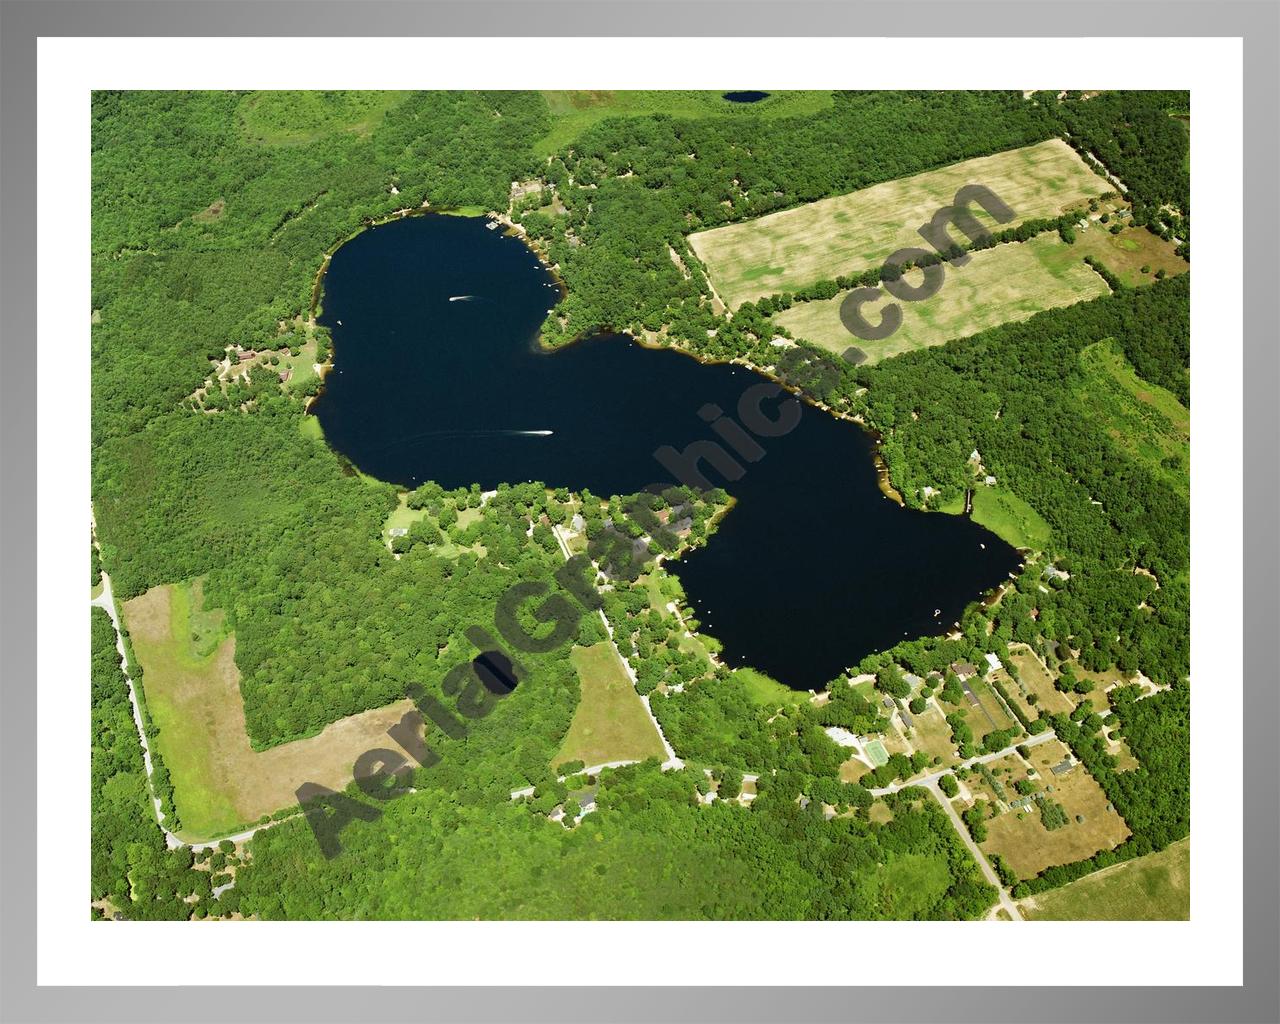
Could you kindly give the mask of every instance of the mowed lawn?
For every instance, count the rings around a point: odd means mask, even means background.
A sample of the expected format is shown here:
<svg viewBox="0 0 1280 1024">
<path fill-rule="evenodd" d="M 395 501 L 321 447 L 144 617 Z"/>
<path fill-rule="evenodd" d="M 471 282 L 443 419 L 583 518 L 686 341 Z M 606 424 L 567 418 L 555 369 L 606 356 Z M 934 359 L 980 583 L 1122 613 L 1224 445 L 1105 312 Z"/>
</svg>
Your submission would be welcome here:
<svg viewBox="0 0 1280 1024">
<path fill-rule="evenodd" d="M 1049 525 L 1031 506 L 1011 491 L 998 486 L 985 486 L 974 489 L 972 496 L 973 504 L 971 518 L 1013 546 L 1021 549 L 1044 550 L 1053 534 Z M 964 499 L 962 495 L 941 507 L 941 511 L 951 514 L 963 514 Z"/>
<path fill-rule="evenodd" d="M 1020 906 L 1028 920 L 1189 920 L 1190 884 L 1190 840 L 1185 838 L 1162 851 L 1122 863 L 1087 876 L 1065 886 L 1023 901 Z"/>
<path fill-rule="evenodd" d="M 875 267 L 898 248 L 926 245 L 917 232 L 941 208 L 951 204 L 959 188 L 973 183 L 990 188 L 1016 215 L 1008 224 L 999 225 L 975 204 L 974 213 L 989 228 L 1001 230 L 1031 219 L 1054 217 L 1112 189 L 1064 141 L 1055 139 L 1022 148 L 962 162 L 741 223 L 715 228 L 688 236 L 691 247 L 706 267 L 719 296 L 734 310 L 744 302 Z"/>
<path fill-rule="evenodd" d="M 588 648 L 573 647 L 570 658 L 578 674 L 581 686 L 581 698 L 561 748 L 553 760 L 554 765 L 579 759 L 589 766 L 607 762 L 665 756 L 660 737 L 627 675 L 611 643 L 605 641 Z"/>
<path fill-rule="evenodd" d="M 1109 293 L 1108 285 L 1055 233 L 1045 233 L 1022 243 L 1008 243 L 975 253 L 964 267 L 947 267 L 943 286 L 930 298 L 915 302 L 901 302 L 890 297 L 863 306 L 863 316 L 874 325 L 886 304 L 896 303 L 903 313 L 900 327 L 886 338 L 872 342 L 855 336 L 841 322 L 840 307 L 848 293 L 842 291 L 831 299 L 799 303 L 772 318 L 795 335 L 841 356 L 852 346 L 862 351 L 868 364 L 907 352 L 972 335 L 1005 322 L 1024 320 L 1046 309 L 1063 306 Z M 920 272 L 908 272 L 909 281 L 918 283 Z"/>
<path fill-rule="evenodd" d="M 137 661 L 141 664 L 143 693 L 157 732 L 154 742 L 172 778 L 182 839 L 196 840 L 228 833 L 296 802 L 296 789 L 305 782 L 314 782 L 339 791 L 351 781 L 354 762 L 366 750 L 390 745 L 384 732 L 412 707 L 408 700 L 339 720 L 317 735 L 259 752 L 253 750 L 246 733 L 239 672 L 234 661 L 235 637 L 221 628 L 221 612 L 205 612 L 198 580 L 193 583 L 159 586 L 124 604 L 123 613 Z"/>
</svg>

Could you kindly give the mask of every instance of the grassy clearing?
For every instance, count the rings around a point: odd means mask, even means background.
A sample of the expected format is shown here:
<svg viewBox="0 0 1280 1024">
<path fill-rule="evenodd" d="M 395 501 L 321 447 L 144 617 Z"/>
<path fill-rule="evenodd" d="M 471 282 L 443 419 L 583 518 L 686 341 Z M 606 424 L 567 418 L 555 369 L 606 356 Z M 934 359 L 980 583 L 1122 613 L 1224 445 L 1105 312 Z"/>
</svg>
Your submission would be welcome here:
<svg viewBox="0 0 1280 1024">
<path fill-rule="evenodd" d="M 262 145 L 281 146 L 307 144 L 330 134 L 345 132 L 367 135 L 382 119 L 388 110 L 407 97 L 408 93 L 389 91 L 268 91 L 252 92 L 241 101 L 238 112 L 243 136 L 249 141 Z"/>
<path fill-rule="evenodd" d="M 1035 654 L 1027 648 L 1008 652 L 1006 660 L 1015 666 L 1019 674 L 1021 686 L 1011 679 L 1002 681 L 1011 697 L 1016 700 L 1023 697 L 1023 687 L 1028 694 L 1033 694 L 1038 699 L 1035 708 L 1051 714 L 1069 714 L 1076 708 L 1066 695 L 1056 689 L 1051 676 Z M 1034 716 L 1029 704 L 1026 708 L 1029 718 Z"/>
<path fill-rule="evenodd" d="M 1126 286 L 1135 287 L 1154 283 L 1156 271 L 1163 270 L 1168 277 L 1187 272 L 1190 268 L 1189 264 L 1175 253 L 1175 246 L 1144 228 L 1128 227 L 1113 235 L 1105 225 L 1094 222 L 1086 229 L 1077 231 L 1077 242 L 1071 247 L 1081 259 L 1087 254 L 1097 259 Z M 1149 268 L 1145 274 L 1142 270 L 1143 266 Z"/>
<path fill-rule="evenodd" d="M 383 542 L 390 546 L 392 539 L 392 530 L 409 528 L 419 521 L 426 520 L 440 529 L 440 523 L 424 509 L 410 509 L 407 504 L 408 493 L 400 493 L 397 508 L 392 511 L 383 525 L 382 534 Z M 480 557 L 487 556 L 487 549 L 478 542 L 470 546 L 457 544 L 449 535 L 453 531 L 445 531 L 446 538 L 430 546 L 432 553 L 443 558 L 455 559 L 464 551 L 470 551 Z M 464 508 L 458 511 L 457 522 L 453 530 L 463 531 L 482 517 L 482 508 Z"/>
<path fill-rule="evenodd" d="M 889 805 L 883 800 L 876 800 L 871 806 L 868 812 L 869 820 L 877 824 L 886 824 L 893 820 L 893 812 Z"/>
<path fill-rule="evenodd" d="M 198 581 L 190 585 L 160 586 L 124 604 L 123 612 L 137 659 L 142 668 L 145 699 L 157 729 L 156 745 L 171 774 L 183 839 L 194 840 L 223 834 L 296 802 L 296 789 L 307 780 L 339 791 L 351 781 L 354 760 L 366 750 L 385 744 L 385 731 L 411 706 L 407 700 L 334 722 L 316 736 L 259 752 L 252 750 L 246 733 L 238 670 L 234 661 L 235 637 L 224 630 L 221 612 L 205 610 Z"/>
<path fill-rule="evenodd" d="M 618 760 L 665 756 L 661 740 L 610 643 L 602 642 L 588 648 L 574 647 L 569 655 L 581 683 L 581 699 L 561 747 L 553 760 L 553 765 L 579 759 L 588 765 Z"/>
<path fill-rule="evenodd" d="M 838 776 L 840 781 L 848 783 L 858 782 L 872 770 L 864 761 L 855 758 L 851 758 L 840 765 Z"/>
<path fill-rule="evenodd" d="M 402 493 L 399 497 L 398 507 L 388 516 L 383 528 L 384 539 L 389 539 L 391 529 L 407 529 L 417 522 L 427 517 L 427 509 L 410 509 L 407 504 L 407 493 Z"/>
<path fill-rule="evenodd" d="M 1022 908 L 1028 920 L 1189 920 L 1190 902 L 1190 839 L 1183 839 L 1164 850 L 1111 867 L 1023 902 Z"/>
<path fill-rule="evenodd" d="M 750 668 L 738 668 L 732 674 L 734 679 L 741 682 L 750 698 L 759 705 L 771 707 L 794 706 L 809 696 L 792 689 L 761 672 Z"/>
<path fill-rule="evenodd" d="M 914 726 L 912 740 L 916 748 L 932 757 L 941 758 L 941 766 L 948 766 L 958 763 L 959 759 L 952 739 L 950 726 L 946 722 L 942 711 L 931 704 L 923 713 L 912 716 Z"/>
<path fill-rule="evenodd" d="M 1083 415 L 1101 425 L 1120 448 L 1177 487 L 1185 494 L 1189 493 L 1190 451 L 1190 412 L 1172 393 L 1139 377 L 1113 339 L 1106 339 L 1086 347 L 1080 354 L 1082 381 L 1075 389 Z"/>
<path fill-rule="evenodd" d="M 1052 740 L 1030 749 L 1030 760 L 1038 772 L 1034 779 L 1048 798 L 1061 805 L 1067 816 L 1067 824 L 1052 831 L 1046 830 L 1036 807 L 1020 816 L 1018 812 L 1005 812 L 987 823 L 988 837 L 982 848 L 989 853 L 998 853 L 1021 878 L 1029 878 L 1048 867 L 1087 858 L 1100 850 L 1114 848 L 1131 833 L 1119 813 L 1107 810 L 1108 801 L 1100 785 L 1078 764 L 1067 774 L 1055 777 L 1049 769 L 1067 757 L 1068 749 L 1060 741 Z"/>
<path fill-rule="evenodd" d="M 1046 521 L 1028 504 L 1011 491 L 1000 487 L 980 487 L 975 490 L 973 497 L 973 509 L 971 518 L 1017 548 L 1042 550 L 1048 545 L 1052 531 Z"/>
<path fill-rule="evenodd" d="M 887 256 L 901 247 L 922 245 L 917 229 L 930 221 L 938 209 L 951 204 L 958 188 L 971 183 L 985 184 L 1015 212 L 1015 220 L 999 226 L 976 206 L 975 213 L 987 227 L 1008 228 L 1030 219 L 1053 217 L 1111 189 L 1107 182 L 1095 174 L 1065 142 L 1055 140 L 966 161 L 752 220 L 692 234 L 688 241 L 705 266 L 720 296 L 733 308 L 751 300 L 879 266 Z"/>
<path fill-rule="evenodd" d="M 904 853 L 894 857 L 877 875 L 881 886 L 882 910 L 896 919 L 910 919 L 925 912 L 944 894 L 952 881 L 946 857 L 941 854 Z"/>
<path fill-rule="evenodd" d="M 840 307 L 848 293 L 842 291 L 831 299 L 799 303 L 773 317 L 775 322 L 795 335 L 840 355 L 853 345 L 865 353 L 868 365 L 907 352 L 974 334 L 1005 322 L 1024 320 L 1043 310 L 1067 305 L 1109 293 L 1106 283 L 1055 233 L 1043 234 L 1022 243 L 1007 243 L 973 254 L 967 266 L 949 267 L 939 292 L 919 302 L 896 302 L 902 313 L 902 325 L 886 339 L 869 341 L 853 336 L 840 320 Z M 864 306 L 864 315 L 874 324 L 883 308 L 896 300 L 886 297 L 881 304 Z M 917 284 L 921 273 L 912 271 L 907 278 Z"/>
<path fill-rule="evenodd" d="M 299 433 L 304 437 L 314 440 L 324 440 L 324 434 L 322 426 L 317 416 L 306 415 L 299 422 Z"/>
<path fill-rule="evenodd" d="M 813 113 L 831 106 L 831 94 L 824 91 L 779 91 L 756 103 L 735 104 L 725 100 L 719 91 L 651 90 L 544 91 L 553 121 L 552 129 L 534 147 L 539 156 L 547 156 L 565 147 L 592 125 L 610 117 L 639 117 L 659 114 L 679 118 L 702 118 L 720 116 L 752 118 L 771 118 Z"/>
</svg>

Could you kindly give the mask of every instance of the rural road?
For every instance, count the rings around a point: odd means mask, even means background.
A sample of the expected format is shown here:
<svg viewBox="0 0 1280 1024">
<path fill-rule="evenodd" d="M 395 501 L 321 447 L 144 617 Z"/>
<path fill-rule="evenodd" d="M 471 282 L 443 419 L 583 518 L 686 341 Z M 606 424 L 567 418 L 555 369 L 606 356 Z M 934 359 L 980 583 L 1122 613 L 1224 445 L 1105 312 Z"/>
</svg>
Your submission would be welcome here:
<svg viewBox="0 0 1280 1024">
<path fill-rule="evenodd" d="M 153 766 L 151 754 L 141 715 L 135 684 L 129 673 L 122 631 L 109 577 L 105 570 L 101 570 L 102 592 L 90 602 L 92 606 L 102 607 L 110 616 L 116 635 L 116 644 L 120 659 L 121 670 L 126 682 L 133 716 L 143 754 L 143 759 L 157 824 L 165 838 L 166 845 L 170 850 L 187 846 L 196 851 L 215 848 L 225 838 L 237 843 L 244 841 L 263 829 L 271 827 L 275 822 L 260 825 L 236 834 L 202 842 L 190 843 L 182 840 L 165 826 L 160 800 L 155 796 L 152 784 Z"/>
<path fill-rule="evenodd" d="M 931 774 L 917 780 L 893 783 L 888 786 L 868 790 L 875 796 L 887 795 L 912 786 L 928 786 L 935 783 L 944 775 L 951 774 L 957 769 L 968 768 L 998 760 L 1016 751 L 1017 746 L 1034 747 L 1057 737 L 1055 733 L 1050 729 L 1038 735 L 994 752 L 976 757 L 951 767 Z"/>
<path fill-rule="evenodd" d="M 874 795 L 882 796 L 913 786 L 921 786 L 929 790 L 942 806 L 960 837 L 970 851 L 989 883 L 995 886 L 999 894 L 999 906 L 1007 912 L 1014 921 L 1023 921 L 1015 903 L 1003 886 L 982 850 L 973 840 L 968 829 L 948 798 L 942 792 L 938 784 L 941 777 L 951 773 L 958 767 L 969 767 L 998 760 L 1014 752 L 1017 746 L 1034 747 L 1056 737 L 1051 729 L 1037 736 L 1028 738 L 1024 743 L 1016 744 L 995 752 L 977 757 L 952 768 L 933 773 L 917 781 L 898 782 L 886 787 L 870 790 Z"/>
<path fill-rule="evenodd" d="M 929 779 L 917 784 L 925 786 L 939 802 L 952 821 L 953 826 L 961 839 L 968 848 L 988 882 L 996 888 L 999 896 L 999 906 L 1007 912 L 1013 921 L 1023 921 L 1015 903 L 1006 891 L 986 857 L 974 840 L 950 801 L 940 790 L 936 776 L 931 776 Z"/>
<path fill-rule="evenodd" d="M 152 759 L 137 697 L 135 684 L 128 672 L 128 665 L 123 637 L 109 576 L 104 570 L 100 570 L 102 593 L 91 601 L 91 605 L 103 608 L 110 616 L 116 635 L 116 645 L 120 660 L 121 671 L 126 681 L 131 708 L 142 750 L 145 769 L 150 787 L 153 771 Z M 166 828 L 160 801 L 152 789 L 151 798 L 157 823 L 165 837 L 167 848 L 174 849 L 184 845 L 178 837 Z"/>
<path fill-rule="evenodd" d="M 663 770 L 684 768 L 684 763 L 674 752 L 652 710 L 649 695 L 638 695 L 640 700 L 661 741 L 666 757 L 662 766 Z M 637 676 L 628 661 L 618 649 L 613 629 L 601 607 L 597 612 L 605 628 L 611 644 L 634 688 L 638 685 Z M 552 524 L 552 531 L 566 560 L 569 561 L 572 556 L 558 524 Z"/>
</svg>

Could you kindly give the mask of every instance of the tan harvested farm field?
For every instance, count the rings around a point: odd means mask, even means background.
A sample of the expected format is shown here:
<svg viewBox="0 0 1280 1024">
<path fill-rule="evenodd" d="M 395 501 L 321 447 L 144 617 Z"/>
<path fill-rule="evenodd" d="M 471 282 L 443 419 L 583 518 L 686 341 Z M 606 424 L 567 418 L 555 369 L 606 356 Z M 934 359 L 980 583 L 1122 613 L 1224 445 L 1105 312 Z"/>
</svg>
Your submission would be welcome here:
<svg viewBox="0 0 1280 1024">
<path fill-rule="evenodd" d="M 194 586 L 159 586 L 124 604 L 123 612 L 136 657 L 142 668 L 145 700 L 158 731 L 155 744 L 171 775 L 183 838 L 198 839 L 224 834 L 296 802 L 296 788 L 308 781 L 341 791 L 351 780 L 354 761 L 367 750 L 388 745 L 385 731 L 413 706 L 408 700 L 339 720 L 312 737 L 258 752 L 252 749 L 246 731 L 239 672 L 234 660 L 235 635 L 196 637 L 218 623 L 202 607 L 198 580 Z"/>
<path fill-rule="evenodd" d="M 1020 243 L 1008 243 L 975 253 L 964 267 L 947 267 L 945 280 L 937 294 L 919 302 L 899 302 L 889 297 L 864 307 L 864 315 L 874 324 L 885 305 L 896 302 L 902 310 L 902 325 L 884 340 L 869 341 L 853 336 L 840 320 L 840 306 L 848 292 L 839 292 L 833 299 L 799 303 L 774 317 L 774 322 L 799 337 L 840 355 L 852 346 L 865 353 L 868 365 L 911 350 L 942 344 L 954 338 L 965 337 L 1006 322 L 1024 320 L 1041 311 L 1097 297 L 1110 291 L 1103 279 L 1083 262 L 1083 253 L 1063 242 L 1055 232 Z M 919 271 L 907 275 L 913 284 L 920 278 Z"/>
<path fill-rule="evenodd" d="M 744 222 L 706 230 L 689 236 L 689 243 L 706 268 L 719 296 L 734 310 L 744 302 L 875 267 L 900 247 L 924 245 L 917 232 L 942 207 L 950 205 L 958 189 L 967 184 L 986 185 L 1016 213 L 1013 221 L 999 226 L 976 205 L 973 211 L 986 226 L 1004 230 L 1030 219 L 1054 217 L 1112 189 L 1064 141 L 1055 139 L 1018 149 L 970 160 Z"/>
</svg>

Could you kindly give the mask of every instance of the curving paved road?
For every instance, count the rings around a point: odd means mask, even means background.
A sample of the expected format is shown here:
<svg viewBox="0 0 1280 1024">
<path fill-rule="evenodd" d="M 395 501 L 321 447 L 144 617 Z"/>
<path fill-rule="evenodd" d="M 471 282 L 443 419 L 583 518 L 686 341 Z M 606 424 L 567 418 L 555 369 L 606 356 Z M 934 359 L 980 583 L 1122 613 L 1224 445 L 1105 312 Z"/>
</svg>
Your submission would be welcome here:
<svg viewBox="0 0 1280 1024">
<path fill-rule="evenodd" d="M 938 783 L 942 776 L 953 773 L 956 768 L 968 768 L 998 760 L 1014 752 L 1018 746 L 1034 747 L 1057 737 L 1051 729 L 1034 737 L 992 753 L 973 758 L 959 765 L 933 773 L 915 781 L 895 782 L 889 786 L 870 790 L 873 795 L 884 796 L 912 786 L 924 787 L 937 799 L 951 820 L 954 828 L 971 853 L 989 883 L 995 886 L 999 894 L 999 906 L 1007 912 L 1013 921 L 1024 921 L 1015 903 L 1000 881 L 982 850 L 973 840 L 967 828 L 949 799 L 941 790 Z"/>
</svg>

